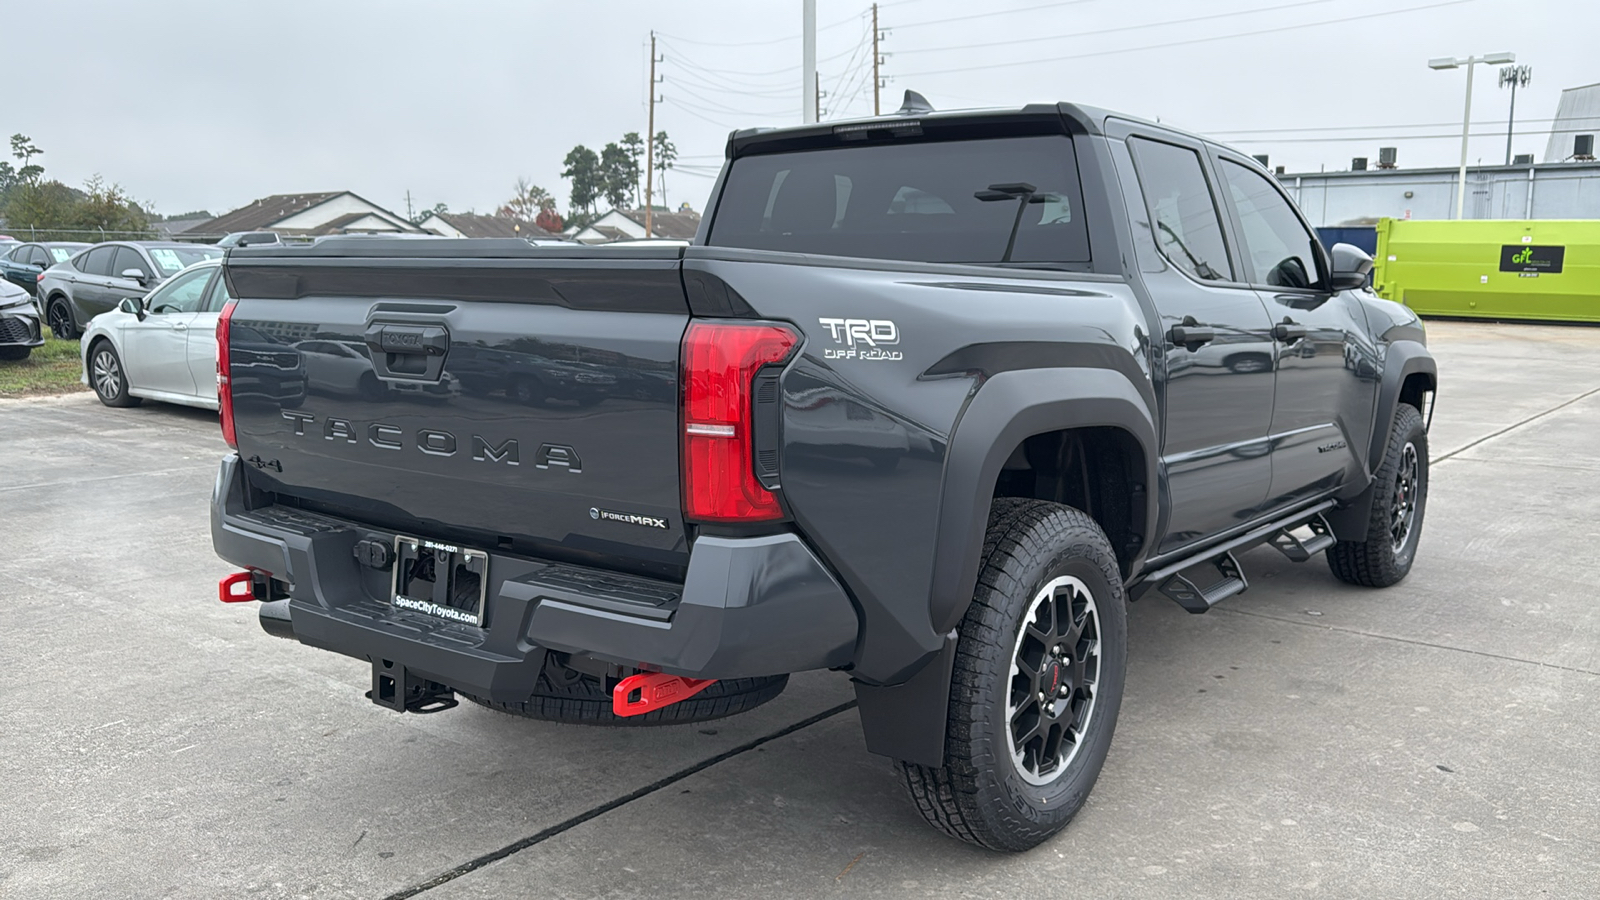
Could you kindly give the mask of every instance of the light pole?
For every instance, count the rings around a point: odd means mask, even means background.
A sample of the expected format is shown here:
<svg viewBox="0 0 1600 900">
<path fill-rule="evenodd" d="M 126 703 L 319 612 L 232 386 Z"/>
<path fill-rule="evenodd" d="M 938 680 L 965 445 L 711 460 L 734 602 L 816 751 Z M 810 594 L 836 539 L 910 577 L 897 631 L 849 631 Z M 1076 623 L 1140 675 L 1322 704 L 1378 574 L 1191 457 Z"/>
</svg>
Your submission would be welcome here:
<svg viewBox="0 0 1600 900">
<path fill-rule="evenodd" d="M 1531 81 L 1531 66 L 1525 65 L 1503 67 L 1499 73 L 1499 85 L 1503 88 L 1509 86 L 1511 90 L 1510 113 L 1508 120 L 1508 128 L 1505 164 L 1510 166 L 1512 159 L 1512 144 L 1514 128 L 1515 97 L 1518 87 L 1526 87 Z"/>
<path fill-rule="evenodd" d="M 1515 54 L 1507 52 L 1460 58 L 1449 57 L 1432 59 L 1428 62 L 1429 68 L 1437 70 L 1452 69 L 1464 66 L 1468 69 L 1460 167 L 1458 179 L 1458 188 L 1455 219 L 1464 219 L 1464 203 L 1466 172 L 1468 153 L 1473 75 L 1475 64 L 1501 65 L 1515 63 Z"/>
</svg>

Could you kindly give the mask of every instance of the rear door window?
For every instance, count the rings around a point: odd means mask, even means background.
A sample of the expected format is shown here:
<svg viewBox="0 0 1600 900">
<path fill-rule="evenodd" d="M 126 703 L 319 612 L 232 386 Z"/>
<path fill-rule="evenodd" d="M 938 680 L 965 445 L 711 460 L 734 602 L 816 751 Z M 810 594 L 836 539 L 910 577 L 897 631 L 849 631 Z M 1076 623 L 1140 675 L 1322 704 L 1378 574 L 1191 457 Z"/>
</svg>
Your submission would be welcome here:
<svg viewBox="0 0 1600 900">
<path fill-rule="evenodd" d="M 733 161 L 708 237 L 708 245 L 856 257 L 954 263 L 1054 263 L 1085 267 L 1091 259 L 1072 140 L 1063 134 L 998 139 L 868 145 L 746 156 Z"/>
<path fill-rule="evenodd" d="M 1173 265 L 1202 281 L 1233 281 L 1233 275 L 1224 240 L 1220 216 L 1197 152 L 1191 149 L 1154 140 L 1131 138 L 1127 142 L 1134 155 L 1140 185 L 1151 219 L 1157 245 Z"/>
</svg>

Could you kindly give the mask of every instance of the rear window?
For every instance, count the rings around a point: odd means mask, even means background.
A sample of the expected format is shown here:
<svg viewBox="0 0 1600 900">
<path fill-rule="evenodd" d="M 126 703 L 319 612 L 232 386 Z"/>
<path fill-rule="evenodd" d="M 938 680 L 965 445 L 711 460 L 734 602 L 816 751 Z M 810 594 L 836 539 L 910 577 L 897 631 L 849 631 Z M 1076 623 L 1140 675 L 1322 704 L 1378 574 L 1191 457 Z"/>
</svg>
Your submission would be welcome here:
<svg viewBox="0 0 1600 900">
<path fill-rule="evenodd" d="M 911 144 L 868 145 L 742 157 L 733 162 L 708 237 L 709 245 L 843 256 L 930 262 L 991 264 L 1000 262 L 1086 264 L 1090 259 L 1076 163 L 1070 138 L 1061 135 Z"/>
</svg>

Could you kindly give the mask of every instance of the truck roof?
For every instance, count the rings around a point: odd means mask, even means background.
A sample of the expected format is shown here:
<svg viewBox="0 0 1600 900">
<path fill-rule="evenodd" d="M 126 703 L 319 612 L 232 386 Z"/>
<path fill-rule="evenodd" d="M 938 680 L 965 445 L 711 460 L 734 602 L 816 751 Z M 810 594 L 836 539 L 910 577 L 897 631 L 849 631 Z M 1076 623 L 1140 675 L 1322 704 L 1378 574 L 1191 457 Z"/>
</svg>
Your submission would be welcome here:
<svg viewBox="0 0 1600 900">
<path fill-rule="evenodd" d="M 726 154 L 729 159 L 749 151 L 770 152 L 816 145 L 819 139 L 834 138 L 849 134 L 869 134 L 873 131 L 919 130 L 926 125 L 935 125 L 942 131 L 958 131 L 971 127 L 977 137 L 986 132 L 1017 133 L 1072 133 L 1101 134 L 1107 118 L 1114 117 L 1213 143 L 1208 138 L 1164 124 L 1106 109 L 1068 102 L 1026 104 L 1020 107 L 986 107 L 937 110 L 914 91 L 907 91 L 906 101 L 899 110 L 881 115 L 793 126 L 748 128 L 732 131 L 727 144 Z"/>
</svg>

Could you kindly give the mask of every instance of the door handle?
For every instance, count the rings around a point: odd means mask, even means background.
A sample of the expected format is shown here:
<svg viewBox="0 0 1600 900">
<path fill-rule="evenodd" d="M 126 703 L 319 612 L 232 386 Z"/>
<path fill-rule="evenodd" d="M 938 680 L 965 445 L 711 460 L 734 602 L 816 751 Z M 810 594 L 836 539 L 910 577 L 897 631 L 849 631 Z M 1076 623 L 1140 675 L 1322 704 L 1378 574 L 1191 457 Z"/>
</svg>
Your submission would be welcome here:
<svg viewBox="0 0 1600 900">
<path fill-rule="evenodd" d="M 184 331 L 188 330 L 188 325 L 183 323 L 174 323 L 170 326 L 173 331 Z"/>
<path fill-rule="evenodd" d="M 1215 340 L 1216 334 L 1213 327 L 1196 324 L 1192 318 L 1187 318 L 1183 324 L 1172 326 L 1169 332 L 1169 339 L 1172 344 L 1185 346 L 1192 349 Z"/>
<path fill-rule="evenodd" d="M 1307 327 L 1286 318 L 1283 322 L 1274 326 L 1273 335 L 1277 340 L 1285 342 L 1296 341 L 1306 337 L 1308 333 Z"/>
</svg>

